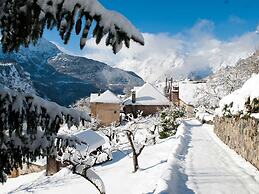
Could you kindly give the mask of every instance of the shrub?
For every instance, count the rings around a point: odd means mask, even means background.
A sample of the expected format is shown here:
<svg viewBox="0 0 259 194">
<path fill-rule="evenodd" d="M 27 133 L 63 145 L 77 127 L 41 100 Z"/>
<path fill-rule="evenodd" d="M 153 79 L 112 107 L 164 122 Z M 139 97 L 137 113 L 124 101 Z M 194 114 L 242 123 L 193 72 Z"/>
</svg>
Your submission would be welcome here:
<svg viewBox="0 0 259 194">
<path fill-rule="evenodd" d="M 162 131 L 159 132 L 159 133 L 161 139 L 169 137 L 176 134 L 177 129 L 180 123 L 178 119 L 184 116 L 184 112 L 183 110 L 176 107 L 171 107 L 165 109 L 160 112 L 160 126 L 162 127 Z"/>
</svg>

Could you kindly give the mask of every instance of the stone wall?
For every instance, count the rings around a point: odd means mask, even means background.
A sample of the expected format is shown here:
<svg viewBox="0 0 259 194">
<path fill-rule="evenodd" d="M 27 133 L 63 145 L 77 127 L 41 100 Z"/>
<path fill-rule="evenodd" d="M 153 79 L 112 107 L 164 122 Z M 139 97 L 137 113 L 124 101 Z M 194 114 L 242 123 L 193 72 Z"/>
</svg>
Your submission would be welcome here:
<svg viewBox="0 0 259 194">
<path fill-rule="evenodd" d="M 257 120 L 253 118 L 233 118 L 217 117 L 214 119 L 215 131 L 215 132 L 222 141 L 248 161 L 252 164 L 259 169 L 259 120 Z"/>
</svg>

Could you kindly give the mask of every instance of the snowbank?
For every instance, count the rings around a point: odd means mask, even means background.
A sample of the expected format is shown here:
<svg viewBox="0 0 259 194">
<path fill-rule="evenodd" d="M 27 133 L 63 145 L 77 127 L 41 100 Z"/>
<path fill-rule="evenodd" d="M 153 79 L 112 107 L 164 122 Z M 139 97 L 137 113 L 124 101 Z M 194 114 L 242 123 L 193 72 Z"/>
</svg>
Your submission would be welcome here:
<svg viewBox="0 0 259 194">
<path fill-rule="evenodd" d="M 226 105 L 230 106 L 229 109 L 231 114 L 236 114 L 241 111 L 244 111 L 245 109 L 245 104 L 249 96 L 252 101 L 255 98 L 259 98 L 259 86 L 258 88 L 259 80 L 259 74 L 253 74 L 251 78 L 243 84 L 242 88 L 241 88 L 235 91 L 222 99 L 219 104 L 219 109 L 217 109 L 216 113 L 220 116 L 224 115 L 223 114 L 223 110 Z M 231 106 L 232 102 L 234 104 Z"/>
<path fill-rule="evenodd" d="M 186 131 L 186 126 L 183 122 L 178 128 L 176 135 L 177 141 L 172 149 L 171 154 L 170 154 L 167 162 L 166 167 L 160 179 L 157 184 L 154 194 L 171 193 L 177 193 L 177 190 L 178 186 L 173 184 L 177 184 L 177 181 L 170 181 L 176 179 L 177 179 L 177 170 L 179 167 L 177 166 L 178 162 L 177 162 L 180 158 L 179 159 L 179 154 L 181 153 L 184 148 L 185 145 L 187 145 L 185 142 L 189 140 L 186 137 L 187 129 Z M 175 172 L 175 176 L 174 178 L 170 177 L 172 176 L 172 172 Z M 173 191 L 170 190 L 170 188 L 174 188 L 176 189 Z M 169 189 L 168 185 L 170 185 L 170 187 Z"/>
</svg>

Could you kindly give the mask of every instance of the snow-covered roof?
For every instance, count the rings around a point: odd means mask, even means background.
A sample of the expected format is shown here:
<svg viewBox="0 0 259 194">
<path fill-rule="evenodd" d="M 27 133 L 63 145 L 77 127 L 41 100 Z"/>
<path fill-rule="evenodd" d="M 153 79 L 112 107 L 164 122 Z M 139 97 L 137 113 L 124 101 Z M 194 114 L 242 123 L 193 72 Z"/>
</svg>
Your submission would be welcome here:
<svg viewBox="0 0 259 194">
<path fill-rule="evenodd" d="M 120 104 L 121 102 L 120 98 L 119 98 L 114 94 L 110 91 L 108 90 L 106 91 L 100 95 L 98 97 L 98 94 L 91 94 L 90 98 L 90 102 L 93 103 L 93 102 L 96 103 L 107 103 L 116 104 Z"/>
<path fill-rule="evenodd" d="M 185 81 L 183 82 L 179 82 L 179 99 L 183 101 L 185 103 L 189 105 L 196 105 L 197 103 L 197 95 L 196 93 L 197 89 L 202 87 L 205 83 L 198 83 L 189 81 Z"/>
<path fill-rule="evenodd" d="M 96 93 L 91 93 L 90 98 L 90 102 L 94 102 L 95 100 L 99 95 Z"/>
<path fill-rule="evenodd" d="M 88 152 L 91 152 L 95 150 L 99 147 L 105 144 L 105 139 L 100 135 L 96 132 L 90 129 L 82 131 L 81 131 L 75 134 L 74 134 L 77 138 L 83 142 L 87 143 L 89 147 L 88 150 Z M 79 145 L 77 145 L 76 149 L 82 152 L 87 151 L 87 145 L 83 144 Z"/>
<path fill-rule="evenodd" d="M 170 101 L 161 93 L 158 90 L 158 89 L 153 86 L 149 83 L 145 83 L 142 87 L 137 88 L 136 93 L 136 102 L 134 103 L 132 103 L 132 98 L 130 97 L 125 100 L 123 104 L 126 105 L 132 105 L 130 104 L 139 105 L 170 105 Z"/>
</svg>

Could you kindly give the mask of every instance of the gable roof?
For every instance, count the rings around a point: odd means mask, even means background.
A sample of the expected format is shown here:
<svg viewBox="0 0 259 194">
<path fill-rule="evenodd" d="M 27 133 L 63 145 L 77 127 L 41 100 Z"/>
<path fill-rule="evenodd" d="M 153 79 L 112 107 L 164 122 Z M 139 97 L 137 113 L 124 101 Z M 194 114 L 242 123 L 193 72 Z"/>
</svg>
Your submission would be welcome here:
<svg viewBox="0 0 259 194">
<path fill-rule="evenodd" d="M 91 93 L 90 98 L 90 102 L 94 102 L 95 99 L 99 96 L 98 93 Z"/>
<path fill-rule="evenodd" d="M 104 103 L 119 104 L 121 103 L 121 100 L 114 94 L 109 90 L 106 91 L 100 95 L 96 94 L 95 93 L 91 94 L 90 98 L 90 102 L 93 103 L 93 102 L 96 103 Z"/>
<path fill-rule="evenodd" d="M 164 105 L 170 105 L 170 101 L 161 93 L 160 93 L 158 89 L 153 86 L 149 83 L 145 83 L 142 87 L 136 89 L 136 102 L 134 103 L 132 103 L 132 98 L 130 97 L 125 100 L 123 104 L 126 105 Z"/>
</svg>

